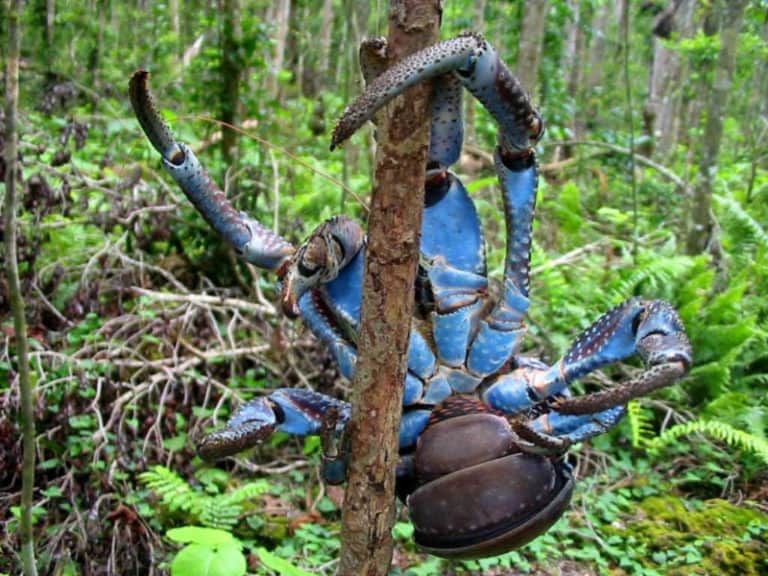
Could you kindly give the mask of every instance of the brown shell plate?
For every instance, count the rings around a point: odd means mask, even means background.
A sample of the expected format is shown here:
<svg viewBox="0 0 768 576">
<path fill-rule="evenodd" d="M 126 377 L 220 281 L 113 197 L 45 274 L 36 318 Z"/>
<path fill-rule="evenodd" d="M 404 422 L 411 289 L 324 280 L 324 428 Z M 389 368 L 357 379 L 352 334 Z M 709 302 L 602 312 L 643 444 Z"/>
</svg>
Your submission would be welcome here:
<svg viewBox="0 0 768 576">
<path fill-rule="evenodd" d="M 565 512 L 575 484 L 569 467 L 564 462 L 553 462 L 545 457 L 518 453 L 459 470 L 419 487 L 408 499 L 408 506 L 415 529 L 415 542 L 429 554 L 446 557 L 475 558 L 496 555 L 524 545 L 548 529 Z"/>
</svg>

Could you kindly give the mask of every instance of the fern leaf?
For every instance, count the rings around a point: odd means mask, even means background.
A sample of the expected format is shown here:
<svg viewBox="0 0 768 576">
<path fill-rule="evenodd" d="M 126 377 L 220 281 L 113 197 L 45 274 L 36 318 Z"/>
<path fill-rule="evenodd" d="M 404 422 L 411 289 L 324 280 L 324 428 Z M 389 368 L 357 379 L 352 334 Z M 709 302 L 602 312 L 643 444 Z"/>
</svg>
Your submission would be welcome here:
<svg viewBox="0 0 768 576">
<path fill-rule="evenodd" d="M 179 510 L 195 514 L 197 510 L 198 495 L 186 481 L 173 471 L 163 466 L 154 466 L 149 470 L 139 475 L 140 481 L 158 494 L 170 511 Z"/>
<path fill-rule="evenodd" d="M 269 483 L 264 480 L 259 480 L 261 481 L 249 482 L 239 487 L 230 493 L 216 498 L 217 501 L 222 501 L 229 504 L 239 504 L 251 500 L 269 489 Z"/>
<path fill-rule="evenodd" d="M 199 519 L 201 524 L 207 527 L 229 531 L 233 529 L 239 521 L 242 511 L 241 505 L 224 502 L 226 497 L 206 497 L 201 500 Z"/>
<path fill-rule="evenodd" d="M 732 236 L 737 243 L 737 248 L 745 248 L 752 244 L 768 248 L 768 234 L 764 228 L 746 211 L 740 203 L 732 198 L 719 195 L 714 197 L 717 207 L 722 212 Z"/>
<path fill-rule="evenodd" d="M 633 400 L 628 403 L 627 408 L 627 414 L 631 432 L 631 438 L 632 446 L 637 449 L 646 445 L 653 436 L 653 430 L 649 413 L 644 409 L 639 401 Z"/>
<path fill-rule="evenodd" d="M 657 452 L 681 438 L 696 433 L 704 434 L 725 443 L 731 447 L 753 453 L 768 465 L 768 441 L 764 438 L 738 429 L 724 422 L 717 420 L 695 420 L 686 423 L 674 426 L 649 442 L 648 446 L 651 451 Z"/>
</svg>

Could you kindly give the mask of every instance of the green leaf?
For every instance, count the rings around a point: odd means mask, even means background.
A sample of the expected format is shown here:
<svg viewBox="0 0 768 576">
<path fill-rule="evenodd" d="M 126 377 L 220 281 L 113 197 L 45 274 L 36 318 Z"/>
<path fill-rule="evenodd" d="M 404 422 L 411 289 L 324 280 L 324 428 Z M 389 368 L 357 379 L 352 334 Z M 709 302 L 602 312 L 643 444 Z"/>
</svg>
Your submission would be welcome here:
<svg viewBox="0 0 768 576">
<path fill-rule="evenodd" d="M 312 574 L 294 566 L 287 561 L 272 554 L 264 548 L 260 547 L 256 551 L 262 563 L 267 567 L 277 572 L 282 576 L 313 576 Z"/>
<path fill-rule="evenodd" d="M 166 450 L 173 451 L 179 451 L 183 449 L 186 443 L 187 437 L 187 433 L 181 433 L 181 434 L 168 438 L 164 439 L 163 445 Z"/>
<path fill-rule="evenodd" d="M 231 533 L 223 530 L 194 526 L 183 526 L 185 527 L 171 529 L 166 532 L 166 536 L 173 541 L 180 543 L 194 543 L 210 546 L 216 546 L 233 542 L 239 546 L 240 544 Z"/>
<path fill-rule="evenodd" d="M 233 538 L 231 542 L 215 547 L 196 543 L 188 545 L 179 552 L 174 559 L 171 566 L 171 576 L 243 576 L 247 569 L 246 559 L 240 549 L 240 544 Z"/>
<path fill-rule="evenodd" d="M 310 455 L 316 452 L 320 449 L 321 445 L 321 441 L 319 436 L 307 436 L 304 441 L 303 454 L 306 455 Z"/>
</svg>

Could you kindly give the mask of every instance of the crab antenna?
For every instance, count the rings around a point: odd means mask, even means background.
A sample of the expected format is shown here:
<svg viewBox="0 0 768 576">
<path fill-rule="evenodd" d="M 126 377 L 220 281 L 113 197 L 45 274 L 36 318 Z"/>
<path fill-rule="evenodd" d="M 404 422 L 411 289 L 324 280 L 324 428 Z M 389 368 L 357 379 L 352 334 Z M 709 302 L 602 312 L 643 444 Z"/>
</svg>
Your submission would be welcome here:
<svg viewBox="0 0 768 576">
<path fill-rule="evenodd" d="M 277 269 L 295 250 L 290 243 L 255 220 L 236 210 L 227 199 L 224 193 L 213 181 L 188 146 L 176 140 L 170 128 L 158 112 L 148 86 L 148 72 L 140 69 L 132 76 L 129 86 L 130 99 L 139 122 L 153 147 L 161 154 L 164 166 L 207 222 L 248 261 L 265 269 Z"/>
</svg>

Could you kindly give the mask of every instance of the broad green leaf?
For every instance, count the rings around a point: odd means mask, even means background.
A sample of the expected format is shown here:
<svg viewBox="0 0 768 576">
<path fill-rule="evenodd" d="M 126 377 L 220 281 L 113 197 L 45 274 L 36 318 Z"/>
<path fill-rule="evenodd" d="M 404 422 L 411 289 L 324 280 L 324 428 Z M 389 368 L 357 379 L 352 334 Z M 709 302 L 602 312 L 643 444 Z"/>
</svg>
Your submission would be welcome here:
<svg viewBox="0 0 768 576">
<path fill-rule="evenodd" d="M 193 543 L 187 546 L 180 551 L 173 560 L 171 567 L 171 576 L 243 576 L 247 569 L 246 559 L 240 549 L 238 542 L 234 540 L 216 547 Z"/>
<path fill-rule="evenodd" d="M 269 568 L 277 572 L 282 576 L 313 576 L 312 574 L 294 566 L 289 562 L 272 554 L 264 548 L 260 547 L 256 551 L 262 563 Z"/>
</svg>

